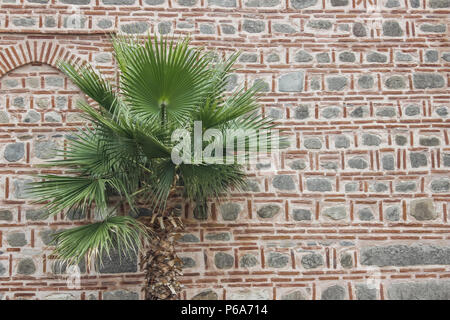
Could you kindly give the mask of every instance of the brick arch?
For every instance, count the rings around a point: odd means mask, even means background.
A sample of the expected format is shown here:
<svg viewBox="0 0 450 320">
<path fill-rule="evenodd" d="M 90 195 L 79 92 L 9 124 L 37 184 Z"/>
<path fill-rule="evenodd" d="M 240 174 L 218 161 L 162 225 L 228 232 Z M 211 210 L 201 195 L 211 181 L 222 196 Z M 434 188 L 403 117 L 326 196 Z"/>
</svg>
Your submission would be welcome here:
<svg viewBox="0 0 450 320">
<path fill-rule="evenodd" d="M 72 53 L 66 48 L 55 42 L 27 41 L 17 45 L 13 45 L 1 50 L 0 51 L 0 77 L 4 76 L 7 73 L 12 70 L 30 63 L 44 63 L 54 67 L 59 59 L 63 59 L 72 63 L 85 64 L 86 61 Z"/>
</svg>

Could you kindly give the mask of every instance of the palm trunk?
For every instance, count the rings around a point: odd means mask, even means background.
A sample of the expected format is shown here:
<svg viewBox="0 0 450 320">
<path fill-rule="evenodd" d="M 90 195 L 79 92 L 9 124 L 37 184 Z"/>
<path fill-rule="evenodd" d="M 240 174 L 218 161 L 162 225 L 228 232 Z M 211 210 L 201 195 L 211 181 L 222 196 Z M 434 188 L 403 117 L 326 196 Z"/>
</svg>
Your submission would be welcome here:
<svg viewBox="0 0 450 320">
<path fill-rule="evenodd" d="M 144 288 L 146 300 L 177 300 L 182 287 L 178 278 L 182 275 L 182 261 L 178 258 L 175 247 L 177 240 L 183 228 L 183 224 L 180 218 L 173 215 L 173 208 L 169 207 L 161 214 L 154 214 L 153 216 L 140 219 L 149 229 L 152 234 L 148 245 L 146 248 L 146 252 L 141 261 L 141 267 L 145 272 L 145 284 Z M 171 191 L 171 196 L 175 193 Z"/>
</svg>

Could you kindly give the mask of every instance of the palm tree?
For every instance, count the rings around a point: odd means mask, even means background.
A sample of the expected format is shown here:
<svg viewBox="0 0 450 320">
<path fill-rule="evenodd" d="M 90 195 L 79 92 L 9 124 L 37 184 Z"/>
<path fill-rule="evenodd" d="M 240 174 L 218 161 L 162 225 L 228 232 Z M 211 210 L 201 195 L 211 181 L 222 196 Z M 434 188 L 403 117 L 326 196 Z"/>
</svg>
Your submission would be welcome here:
<svg viewBox="0 0 450 320">
<path fill-rule="evenodd" d="M 195 205 L 195 209 L 203 214 L 208 211 L 208 199 L 218 199 L 232 188 L 239 189 L 246 185 L 245 165 L 241 163 L 210 163 L 204 159 L 193 161 L 191 156 L 185 157 L 182 163 L 174 163 L 172 154 L 180 151 L 172 138 L 175 131 L 181 129 L 194 139 L 195 124 L 201 122 L 201 134 L 212 128 L 223 134 L 230 129 L 270 130 L 274 125 L 259 115 L 259 106 L 257 102 L 258 83 L 247 89 L 242 87 L 226 95 L 227 81 L 238 54 L 233 54 L 227 59 L 218 59 L 216 55 L 190 46 L 188 38 L 178 41 L 148 36 L 142 40 L 115 36 L 112 41 L 115 56 L 120 72 L 119 87 L 115 86 L 90 66 L 59 62 L 59 67 L 84 93 L 89 100 L 77 103 L 88 122 L 67 143 L 59 158 L 44 165 L 66 168 L 63 175 L 45 174 L 30 189 L 38 203 L 44 203 L 49 216 L 70 210 L 95 211 L 95 220 L 89 224 L 60 231 L 54 237 L 54 254 L 67 264 L 75 264 L 86 258 L 89 265 L 98 266 L 114 249 L 125 255 L 142 252 L 141 267 L 146 271 L 145 299 L 176 299 L 181 287 L 177 279 L 181 273 L 181 262 L 176 256 L 175 243 L 183 227 L 176 205 L 181 201 L 188 201 Z M 265 136 L 256 133 L 254 137 L 268 139 L 268 147 L 274 146 L 275 138 L 269 134 Z M 250 153 L 248 146 L 252 137 L 246 137 L 244 149 L 240 150 L 248 160 Z M 213 157 L 221 149 L 220 139 L 216 139 Z M 151 214 L 139 215 L 141 207 L 151 209 Z"/>
</svg>

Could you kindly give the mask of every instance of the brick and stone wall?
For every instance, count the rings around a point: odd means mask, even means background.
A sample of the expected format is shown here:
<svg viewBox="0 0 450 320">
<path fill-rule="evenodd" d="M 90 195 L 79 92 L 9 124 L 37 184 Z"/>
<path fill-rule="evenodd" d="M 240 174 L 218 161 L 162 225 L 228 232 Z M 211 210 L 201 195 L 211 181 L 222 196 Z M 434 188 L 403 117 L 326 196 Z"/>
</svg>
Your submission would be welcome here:
<svg viewBox="0 0 450 320">
<path fill-rule="evenodd" d="M 213 203 L 208 217 L 199 216 L 188 203 L 181 207 L 188 231 L 180 240 L 179 251 L 184 263 L 183 298 L 252 299 L 404 299 L 415 298 L 450 299 L 450 232 L 449 217 L 450 181 L 449 101 L 450 91 L 449 0 L 283 0 L 0 0 L 0 296 L 4 299 L 133 299 L 142 297 L 139 286 L 142 276 L 135 258 L 118 265 L 118 256 L 97 272 L 82 264 L 81 288 L 68 288 L 65 268 L 56 262 L 48 245 L 52 233 L 68 226 L 79 225 L 91 218 L 72 212 L 45 220 L 41 218 L 42 210 L 28 199 L 25 186 L 33 179 L 32 174 L 45 171 L 33 165 L 55 157 L 53 147 L 63 147 L 72 130 L 84 122 L 74 104 L 83 95 L 55 66 L 58 59 L 89 62 L 112 78 L 116 73 L 108 36 L 113 32 L 191 35 L 194 44 L 225 54 L 240 49 L 242 53 L 228 87 L 231 91 L 236 85 L 264 81 L 266 89 L 261 98 L 262 113 L 275 119 L 289 133 L 290 145 L 279 158 L 259 164 L 258 169 L 249 172 L 248 190 L 243 193 L 234 192 L 220 203 Z"/>
</svg>

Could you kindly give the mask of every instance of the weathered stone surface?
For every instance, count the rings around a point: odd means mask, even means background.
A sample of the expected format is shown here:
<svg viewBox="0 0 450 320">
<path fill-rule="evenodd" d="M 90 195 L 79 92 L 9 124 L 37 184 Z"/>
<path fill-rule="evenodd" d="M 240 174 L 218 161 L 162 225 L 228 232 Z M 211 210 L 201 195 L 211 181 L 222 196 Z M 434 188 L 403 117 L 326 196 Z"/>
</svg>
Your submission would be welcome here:
<svg viewBox="0 0 450 320">
<path fill-rule="evenodd" d="M 352 254 L 348 253 L 342 253 L 340 257 L 340 263 L 343 268 L 349 269 L 353 267 L 353 258 Z"/>
<path fill-rule="evenodd" d="M 306 187 L 308 191 L 332 191 L 332 186 L 330 180 L 325 178 L 308 178 L 306 181 Z"/>
<path fill-rule="evenodd" d="M 195 300 L 218 300 L 218 294 L 212 290 L 210 289 L 208 289 L 197 294 L 190 299 Z"/>
<path fill-rule="evenodd" d="M 36 267 L 34 261 L 30 258 L 26 258 L 21 260 L 20 261 L 18 264 L 17 271 L 19 274 L 26 275 L 30 275 L 35 273 L 36 271 Z"/>
<path fill-rule="evenodd" d="M 281 300 L 307 300 L 306 295 L 302 290 L 298 290 L 291 292 L 292 293 L 285 294 L 281 296 Z"/>
<path fill-rule="evenodd" d="M 434 73 L 413 73 L 413 84 L 416 89 L 429 89 L 440 88 L 444 87 L 445 83 L 444 77 L 440 74 Z"/>
<path fill-rule="evenodd" d="M 335 137 L 335 147 L 338 148 L 346 148 L 350 147 L 350 140 L 347 136 L 343 135 L 339 135 Z"/>
<path fill-rule="evenodd" d="M 417 199 L 419 200 L 415 200 L 411 201 L 410 208 L 410 215 L 420 221 L 429 220 L 433 220 L 437 218 L 437 213 L 435 210 L 433 202 L 431 199 Z"/>
<path fill-rule="evenodd" d="M 196 266 L 196 263 L 194 259 L 190 257 L 181 257 L 181 266 L 183 269 L 188 268 L 192 268 Z"/>
<path fill-rule="evenodd" d="M 428 62 L 437 62 L 439 58 L 437 50 L 427 50 L 425 53 L 425 61 Z"/>
<path fill-rule="evenodd" d="M 105 255 L 102 259 L 103 265 L 100 265 L 99 272 L 102 273 L 124 273 L 137 272 L 137 255 L 131 251 L 129 254 L 125 254 L 116 250 L 110 250 L 110 255 Z"/>
<path fill-rule="evenodd" d="M 385 246 L 363 247 L 361 250 L 361 265 L 373 265 L 381 267 L 386 266 L 405 266 L 428 265 L 450 265 L 450 247 L 419 244 L 415 245 L 393 245 Z"/>
<path fill-rule="evenodd" d="M 450 281 L 446 280 L 427 280 L 429 281 L 417 282 L 408 282 L 392 283 L 388 288 L 387 293 L 389 300 L 450 300 Z"/>
<path fill-rule="evenodd" d="M 8 234 L 7 239 L 8 245 L 12 247 L 22 247 L 26 245 L 27 243 L 26 237 L 25 233 L 21 232 L 16 232 Z"/>
<path fill-rule="evenodd" d="M 64 79 L 62 77 L 56 76 L 48 76 L 46 77 L 45 78 L 45 85 L 49 87 L 55 87 L 59 88 L 63 87 L 64 83 Z"/>
<path fill-rule="evenodd" d="M 171 32 L 172 28 L 172 23 L 168 21 L 164 22 L 162 22 L 158 23 L 158 32 L 163 35 L 168 34 Z"/>
<path fill-rule="evenodd" d="M 345 192 L 354 192 L 358 190 L 358 184 L 356 183 L 346 183 L 345 186 Z"/>
<path fill-rule="evenodd" d="M 272 53 L 267 56 L 267 62 L 273 63 L 275 62 L 279 62 L 280 60 L 280 59 L 279 55 L 275 53 Z"/>
<path fill-rule="evenodd" d="M 301 50 L 297 52 L 294 57 L 294 61 L 299 63 L 308 62 L 312 61 L 313 60 L 313 56 L 307 52 L 303 50 Z"/>
<path fill-rule="evenodd" d="M 16 162 L 20 160 L 24 157 L 25 151 L 24 143 L 14 143 L 6 145 L 4 152 L 4 158 L 9 162 Z"/>
<path fill-rule="evenodd" d="M 208 5 L 211 6 L 216 6 L 229 8 L 236 7 L 236 0 L 208 0 Z"/>
<path fill-rule="evenodd" d="M 305 148 L 310 149 L 318 149 L 322 148 L 322 143 L 320 139 L 316 137 L 311 137 L 313 138 L 307 138 L 304 140 L 304 144 Z"/>
<path fill-rule="evenodd" d="M 32 221 L 37 221 L 46 219 L 46 217 L 47 211 L 43 209 L 27 209 L 26 212 L 26 219 Z"/>
<path fill-rule="evenodd" d="M 107 29 L 112 27 L 113 26 L 113 22 L 111 20 L 107 19 L 102 19 L 97 22 L 97 26 L 102 29 Z"/>
<path fill-rule="evenodd" d="M 440 145 L 440 140 L 438 138 L 434 137 L 420 137 L 419 140 L 419 144 L 423 146 L 436 146 Z"/>
<path fill-rule="evenodd" d="M 298 107 L 294 110 L 294 118 L 297 119 L 305 119 L 309 117 L 309 109 L 307 105 L 302 105 Z"/>
<path fill-rule="evenodd" d="M 288 73 L 280 76 L 278 81 L 279 89 L 280 92 L 302 92 L 304 87 L 304 72 L 291 72 L 293 73 Z"/>
<path fill-rule="evenodd" d="M 446 25 L 444 24 L 423 24 L 420 26 L 420 30 L 427 33 L 442 33 L 446 32 Z"/>
<path fill-rule="evenodd" d="M 240 62 L 253 63 L 257 62 L 258 56 L 255 54 L 245 53 L 241 55 L 239 59 Z"/>
<path fill-rule="evenodd" d="M 291 6 L 295 9 L 300 9 L 307 8 L 313 6 L 315 6 L 318 2 L 318 0 L 290 0 Z"/>
<path fill-rule="evenodd" d="M 257 215 L 261 218 L 265 218 L 265 219 L 274 217 L 275 215 L 279 213 L 281 209 L 279 205 L 266 205 L 257 210 Z"/>
<path fill-rule="evenodd" d="M 243 191 L 250 192 L 258 192 L 260 191 L 260 187 L 258 181 L 254 180 L 248 180 L 247 179 L 246 184 L 242 189 Z"/>
<path fill-rule="evenodd" d="M 177 3 L 182 6 L 194 6 L 197 2 L 197 0 L 177 0 Z"/>
<path fill-rule="evenodd" d="M 357 22 L 358 23 L 354 23 L 353 26 L 352 31 L 354 36 L 359 37 L 364 37 L 367 35 L 367 31 L 363 23 Z"/>
<path fill-rule="evenodd" d="M 356 61 L 356 57 L 354 53 L 353 52 L 345 51 L 346 52 L 341 52 L 338 57 L 341 62 L 354 62 Z"/>
<path fill-rule="evenodd" d="M 415 116 L 420 114 L 420 107 L 417 105 L 408 105 L 405 109 L 405 114 L 408 116 Z"/>
<path fill-rule="evenodd" d="M 437 108 L 436 107 L 435 113 L 436 111 L 436 114 L 442 117 L 447 117 L 449 115 L 449 111 L 447 107 L 446 106 L 442 106 Z"/>
<path fill-rule="evenodd" d="M 381 139 L 379 136 L 372 134 L 371 134 L 366 133 L 362 135 L 363 145 L 370 146 L 377 146 L 381 144 Z"/>
<path fill-rule="evenodd" d="M 354 157 L 350 159 L 349 158 L 348 163 L 349 167 L 355 169 L 364 169 L 368 168 L 368 164 L 366 160 L 364 158 L 360 157 Z"/>
<path fill-rule="evenodd" d="M 395 56 L 395 60 L 399 62 L 408 62 L 413 61 L 413 57 L 409 54 L 401 52 L 396 52 Z"/>
<path fill-rule="evenodd" d="M 450 1 L 448 0 L 431 0 L 428 2 L 428 6 L 434 9 L 445 8 L 449 8 L 450 6 Z"/>
<path fill-rule="evenodd" d="M 363 75 L 358 78 L 358 86 L 364 89 L 370 89 L 372 88 L 374 84 L 374 80 L 372 76 L 370 75 Z"/>
<path fill-rule="evenodd" d="M 116 290 L 114 291 L 108 291 L 103 293 L 103 299 L 106 300 L 139 300 L 139 293 L 131 291 L 123 290 Z"/>
<path fill-rule="evenodd" d="M 165 0 L 144 0 L 144 2 L 148 5 L 154 6 L 163 4 L 164 2 L 165 4 Z"/>
<path fill-rule="evenodd" d="M 205 34 L 214 34 L 216 33 L 215 26 L 211 24 L 200 24 L 200 33 Z"/>
<path fill-rule="evenodd" d="M 28 123 L 35 123 L 41 120 L 41 114 L 33 110 L 30 110 L 30 112 L 29 110 L 23 119 L 23 122 Z"/>
<path fill-rule="evenodd" d="M 398 135 L 396 136 L 395 137 L 395 143 L 400 146 L 402 146 L 406 144 L 407 142 L 407 138 L 404 136 Z"/>
<path fill-rule="evenodd" d="M 348 78 L 344 76 L 332 76 L 334 77 L 330 77 L 326 78 L 327 86 L 329 90 L 334 91 L 341 91 L 347 86 L 348 82 Z"/>
<path fill-rule="evenodd" d="M 322 213 L 324 216 L 328 217 L 333 220 L 341 220 L 346 218 L 347 216 L 346 208 L 343 206 L 338 206 L 334 207 L 330 207 L 323 210 Z"/>
<path fill-rule="evenodd" d="M 207 240 L 214 241 L 227 241 L 231 240 L 231 238 L 230 233 L 226 232 L 219 232 L 217 233 L 208 233 L 205 235 L 205 239 Z"/>
<path fill-rule="evenodd" d="M 144 33 L 148 30 L 149 26 L 150 25 L 146 22 L 142 21 L 138 22 L 137 22 L 126 24 L 121 26 L 121 31 L 128 34 L 140 34 Z"/>
<path fill-rule="evenodd" d="M 346 296 L 346 291 L 343 286 L 338 285 L 334 285 L 327 288 L 323 291 L 322 292 L 321 296 L 321 300 L 344 300 Z"/>
<path fill-rule="evenodd" d="M 220 269 L 229 269 L 233 267 L 234 265 L 234 257 L 231 255 L 227 253 L 221 252 L 217 252 L 214 257 L 214 262 L 217 268 Z"/>
<path fill-rule="evenodd" d="M 86 5 L 90 3 L 92 1 L 90 0 L 60 0 L 61 3 L 75 5 Z"/>
<path fill-rule="evenodd" d="M 432 181 L 430 185 L 431 189 L 434 193 L 447 193 L 450 189 L 450 180 L 446 178 L 439 178 L 441 179 L 436 179 Z"/>
<path fill-rule="evenodd" d="M 60 123 L 62 121 L 62 117 L 59 113 L 52 111 L 51 112 L 45 113 L 44 117 L 44 121 L 47 122 Z"/>
<path fill-rule="evenodd" d="M 251 254 L 245 254 L 240 258 L 240 262 L 239 263 L 241 268 L 250 268 L 255 266 L 259 263 L 258 259 L 255 255 Z"/>
<path fill-rule="evenodd" d="M 330 170 L 336 170 L 340 167 L 339 166 L 338 162 L 334 162 L 330 161 L 332 162 L 327 162 L 323 163 L 320 165 L 321 167 L 322 168 Z"/>
<path fill-rule="evenodd" d="M 295 185 L 293 177 L 289 175 L 278 175 L 274 177 L 272 181 L 272 185 L 276 188 L 280 190 L 288 191 L 289 190 L 293 190 L 295 189 Z"/>
<path fill-rule="evenodd" d="M 223 204 L 220 206 L 220 210 L 223 220 L 227 221 L 231 221 L 236 220 L 238 216 L 242 209 L 240 205 L 236 203 L 233 203 L 230 202 Z"/>
<path fill-rule="evenodd" d="M 445 52 L 447 53 L 443 53 L 441 57 L 443 57 L 441 58 L 447 62 L 450 62 L 450 52 Z"/>
<path fill-rule="evenodd" d="M 316 268 L 320 266 L 324 265 L 324 263 L 323 256 L 319 254 L 313 253 L 305 255 L 304 255 L 301 260 L 301 262 L 302 266 L 306 269 L 311 269 Z"/>
<path fill-rule="evenodd" d="M 56 234 L 57 230 L 51 229 L 46 229 L 39 232 L 39 235 L 44 245 L 53 245 L 54 235 Z"/>
<path fill-rule="evenodd" d="M 227 299 L 232 300 L 270 300 L 271 296 L 269 290 L 265 289 L 255 288 L 251 288 L 253 289 L 240 289 L 236 291 L 233 291 L 229 292 L 229 299 L 227 293 Z"/>
<path fill-rule="evenodd" d="M 190 243 L 196 243 L 200 241 L 198 237 L 192 234 L 185 234 L 177 240 L 179 241 L 177 242 Z"/>
<path fill-rule="evenodd" d="M 49 140 L 44 140 L 42 141 L 36 141 L 34 144 L 34 154 L 37 158 L 45 160 L 54 158 L 57 154 L 57 145 L 55 141 Z"/>
<path fill-rule="evenodd" d="M 368 62 L 381 63 L 386 63 L 387 61 L 387 56 L 384 54 L 377 52 L 372 52 L 367 55 L 367 60 Z"/>
<path fill-rule="evenodd" d="M 401 76 L 392 76 L 388 78 L 387 78 L 385 82 L 385 86 L 390 89 L 401 89 L 406 87 L 406 83 L 405 79 Z"/>
<path fill-rule="evenodd" d="M 328 107 L 322 110 L 322 116 L 327 119 L 331 119 L 339 117 L 341 113 L 340 109 L 335 107 Z"/>
<path fill-rule="evenodd" d="M 9 210 L 1 210 L 0 208 L 0 221 L 12 221 L 13 217 L 13 215 L 11 211 Z"/>
<path fill-rule="evenodd" d="M 382 160 L 382 168 L 385 170 L 394 170 L 395 168 L 395 158 L 393 155 L 389 154 L 390 155 L 384 155 L 381 160 Z"/>
<path fill-rule="evenodd" d="M 354 109 L 354 110 L 350 112 L 350 116 L 354 118 L 363 118 L 366 113 L 367 115 L 367 109 L 364 107 L 360 106 L 355 108 Z"/>
<path fill-rule="evenodd" d="M 280 4 L 280 0 L 250 0 L 246 2 L 245 1 L 245 6 L 250 7 L 272 7 L 276 6 Z"/>
<path fill-rule="evenodd" d="M 242 26 L 243 30 L 249 33 L 260 33 L 264 31 L 265 29 L 265 22 L 262 20 L 252 20 L 246 19 L 243 24 Z"/>
<path fill-rule="evenodd" d="M 51 294 L 45 297 L 44 300 L 76 300 L 76 298 L 74 295 L 66 293 L 58 293 L 54 294 Z"/>
<path fill-rule="evenodd" d="M 29 193 L 27 189 L 29 188 L 30 183 L 32 183 L 34 181 L 30 179 L 17 179 L 13 181 L 14 191 L 14 196 L 18 199 L 24 199 L 29 197 Z"/>
<path fill-rule="evenodd" d="M 6 273 L 6 269 L 5 267 L 1 262 L 0 265 L 0 276 L 4 275 Z"/>
<path fill-rule="evenodd" d="M 400 207 L 396 206 L 391 206 L 385 209 L 385 218 L 389 221 L 398 221 L 400 218 L 400 214 L 401 212 Z"/>
<path fill-rule="evenodd" d="M 378 183 L 374 183 L 373 188 L 375 191 L 376 192 L 384 192 L 388 190 L 388 186 L 386 184 L 377 182 Z"/>
<path fill-rule="evenodd" d="M 309 20 L 306 26 L 313 29 L 323 30 L 327 30 L 331 29 L 332 25 L 332 24 L 330 21 L 326 20 Z"/>
<path fill-rule="evenodd" d="M 12 19 L 12 24 L 17 27 L 32 27 L 36 25 L 36 19 L 32 17 L 22 17 L 18 18 L 18 17 Z"/>
<path fill-rule="evenodd" d="M 290 25 L 288 24 L 283 24 L 275 23 L 277 24 L 273 24 L 273 30 L 276 32 L 282 33 L 291 34 L 296 32 L 296 29 Z"/>
<path fill-rule="evenodd" d="M 443 154 L 443 162 L 444 166 L 449 167 L 450 165 L 450 154 Z"/>
<path fill-rule="evenodd" d="M 411 192 L 416 190 L 416 183 L 412 181 L 402 181 L 404 182 L 400 182 L 395 185 L 395 191 L 398 192 Z"/>
<path fill-rule="evenodd" d="M 294 220 L 298 221 L 311 220 L 312 218 L 312 214 L 310 210 L 304 209 L 294 209 L 292 215 Z"/>
<path fill-rule="evenodd" d="M 355 285 L 356 291 L 356 296 L 357 300 L 376 300 L 377 298 L 377 289 L 375 288 L 373 288 L 366 284 L 357 284 Z"/>
<path fill-rule="evenodd" d="M 330 1 L 332 6 L 334 7 L 347 6 L 349 4 L 349 0 L 332 0 Z"/>
<path fill-rule="evenodd" d="M 331 61 L 331 59 L 328 53 L 324 52 L 326 53 L 320 53 L 316 55 L 317 62 L 320 63 L 330 63 Z"/>
<path fill-rule="evenodd" d="M 267 263 L 269 268 L 282 268 L 287 266 L 289 262 L 289 257 L 288 255 L 277 252 L 270 252 L 268 255 Z"/>
<path fill-rule="evenodd" d="M 0 111 L 0 124 L 10 123 L 9 122 L 9 118 L 8 113 L 4 111 Z"/>
<path fill-rule="evenodd" d="M 383 34 L 384 36 L 395 37 L 399 37 L 403 36 L 403 31 L 398 21 L 390 20 L 389 21 L 385 21 L 382 26 Z"/>
<path fill-rule="evenodd" d="M 358 211 L 358 213 L 359 219 L 362 221 L 370 221 L 374 219 L 374 216 L 372 210 L 369 208 L 364 208 Z"/>
</svg>

